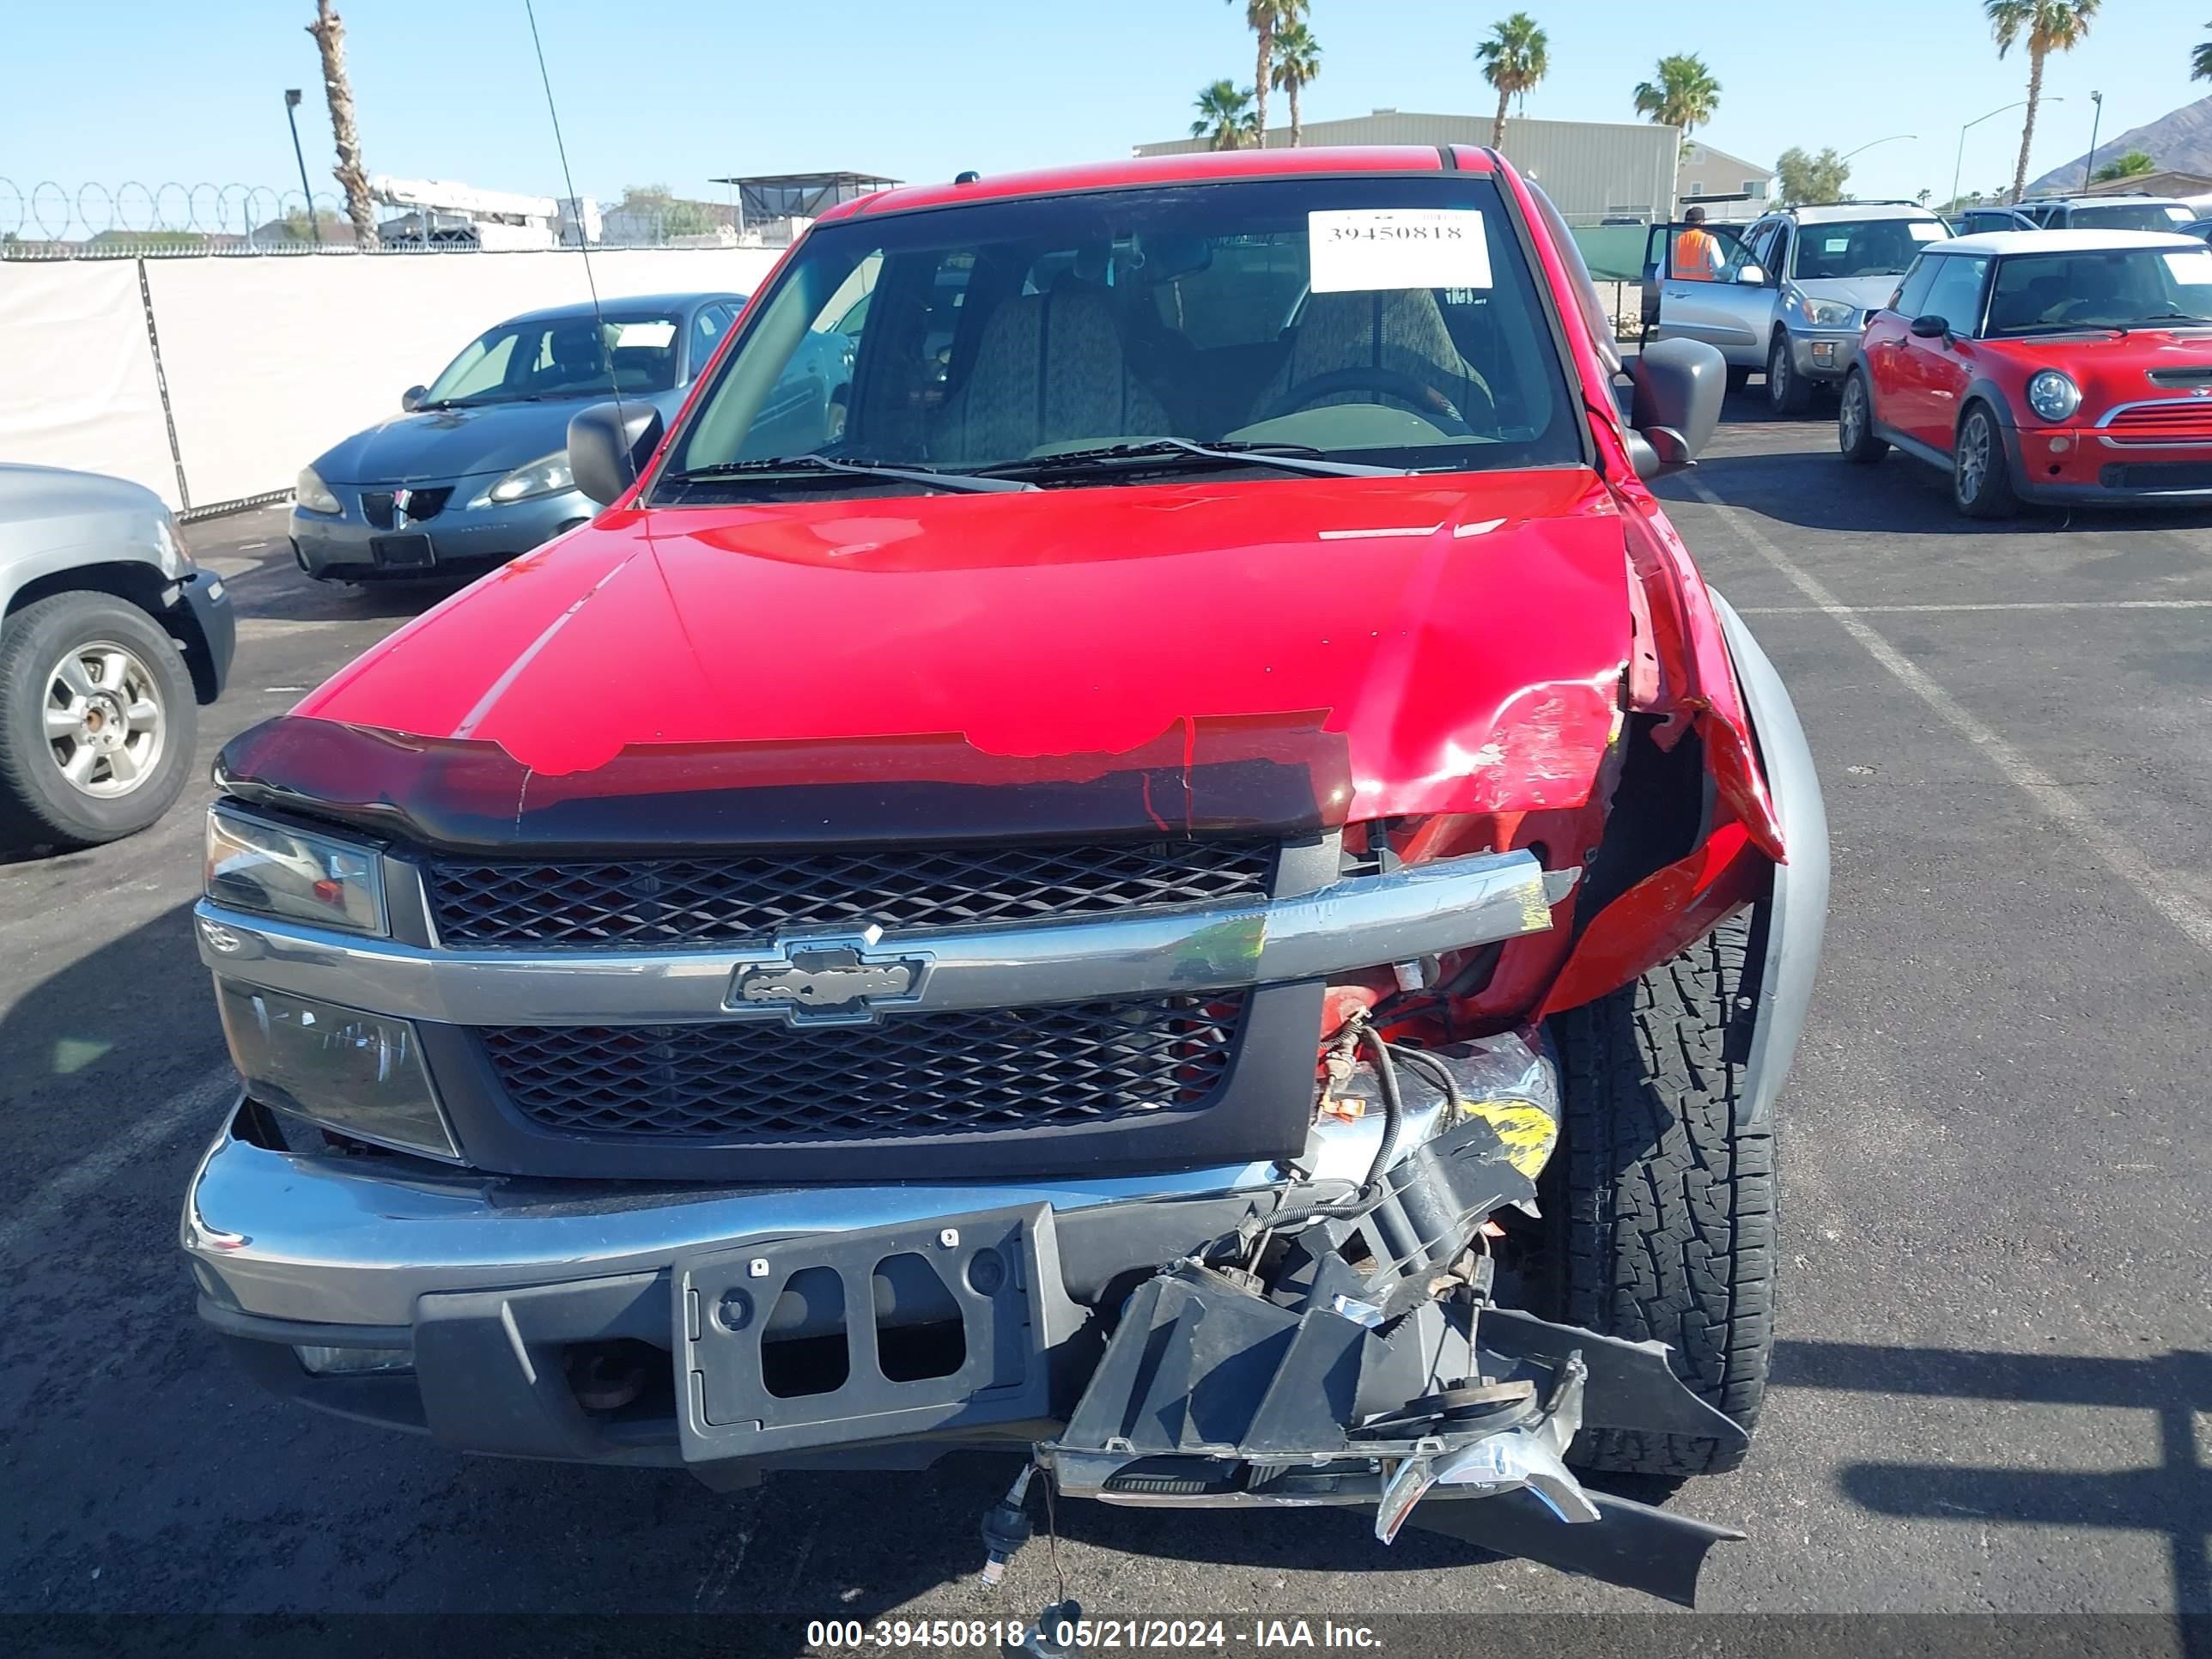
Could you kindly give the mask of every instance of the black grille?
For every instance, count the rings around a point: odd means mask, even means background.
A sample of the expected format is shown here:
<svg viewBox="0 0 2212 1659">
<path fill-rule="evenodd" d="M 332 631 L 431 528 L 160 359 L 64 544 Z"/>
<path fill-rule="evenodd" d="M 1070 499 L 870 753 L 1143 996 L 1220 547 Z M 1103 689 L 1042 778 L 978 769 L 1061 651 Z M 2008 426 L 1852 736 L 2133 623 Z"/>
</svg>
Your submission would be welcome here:
<svg viewBox="0 0 2212 1659">
<path fill-rule="evenodd" d="M 2212 489 L 2212 462 L 2146 462 L 2109 465 L 2100 469 L 2100 483 L 2108 489 L 2156 490 Z"/>
<path fill-rule="evenodd" d="M 480 1031 L 495 1073 L 514 1107 L 538 1125 L 565 1132 L 636 1137 L 730 1139 L 772 1145 L 1070 1127 L 1200 1109 L 1226 1078 L 1244 1007 L 1241 994 L 1215 994 L 894 1017 L 877 1025 L 808 1030 L 776 1023 L 601 1028 L 494 1027 Z"/>
<path fill-rule="evenodd" d="M 403 516 L 409 522 L 420 522 L 435 516 L 443 509 L 453 492 L 452 486 L 410 490 L 404 516 L 395 512 L 396 498 L 392 491 L 363 491 L 362 497 L 364 515 L 373 527 L 387 530 L 393 528 L 398 517 Z"/>
<path fill-rule="evenodd" d="M 1123 845 L 1017 846 L 787 854 L 609 861 L 433 861 L 425 872 L 441 940 L 448 945 L 604 947 L 673 945 L 758 940 L 785 928 L 875 924 L 890 930 L 1090 915 L 1132 908 L 1265 896 L 1274 869 L 1273 843 L 1248 840 L 1184 841 Z"/>
</svg>

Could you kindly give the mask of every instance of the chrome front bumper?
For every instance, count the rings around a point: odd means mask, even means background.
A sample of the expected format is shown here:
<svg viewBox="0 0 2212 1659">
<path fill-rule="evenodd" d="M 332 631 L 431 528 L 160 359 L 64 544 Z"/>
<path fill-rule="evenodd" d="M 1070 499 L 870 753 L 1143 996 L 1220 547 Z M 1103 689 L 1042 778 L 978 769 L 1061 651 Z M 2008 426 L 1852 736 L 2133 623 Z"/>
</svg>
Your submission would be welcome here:
<svg viewBox="0 0 2212 1659">
<path fill-rule="evenodd" d="M 849 1231 L 1040 1202 L 1064 1213 L 1101 1206 L 1262 1192 L 1284 1182 L 1273 1164 L 1260 1164 L 1132 1176 L 1042 1182 L 646 1190 L 625 1182 L 577 1197 L 574 1183 L 531 1184 L 498 1176 L 362 1174 L 360 1164 L 270 1150 L 241 1137 L 228 1121 L 196 1169 L 183 1209 L 180 1241 L 201 1291 L 215 1306 L 262 1319 L 385 1328 L 410 1325 L 419 1297 L 442 1292 L 563 1283 L 659 1271 L 687 1251 L 822 1232 Z M 1335 1128 L 1321 1178 L 1357 1179 L 1380 1124 L 1375 1118 Z"/>
<path fill-rule="evenodd" d="M 789 933 L 768 949 L 600 951 L 452 950 L 319 930 L 199 902 L 196 911 L 201 960 L 224 976 L 376 1014 L 471 1026 L 653 1024 L 729 1019 L 806 1020 L 785 1004 L 745 1000 L 738 983 L 748 970 L 789 963 L 795 949 L 854 951 L 859 961 L 915 969 L 904 994 L 872 1000 L 860 1015 L 1022 1006 L 1161 992 L 1223 990 L 1306 979 L 1450 951 L 1550 928 L 1550 908 L 1570 890 L 1579 871 L 1546 872 L 1527 851 L 1449 859 L 1334 883 L 1300 896 L 1062 922 L 920 930 Z M 416 866 L 386 860 L 386 882 L 398 908 L 428 917 Z"/>
</svg>

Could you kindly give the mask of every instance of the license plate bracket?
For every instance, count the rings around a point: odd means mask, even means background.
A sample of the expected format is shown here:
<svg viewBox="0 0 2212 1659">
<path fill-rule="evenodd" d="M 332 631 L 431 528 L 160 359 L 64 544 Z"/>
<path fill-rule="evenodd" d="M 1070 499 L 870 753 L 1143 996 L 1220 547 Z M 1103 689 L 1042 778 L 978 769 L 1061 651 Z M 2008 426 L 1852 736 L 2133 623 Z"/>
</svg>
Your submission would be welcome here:
<svg viewBox="0 0 2212 1659">
<path fill-rule="evenodd" d="M 672 1279 L 679 1446 L 687 1462 L 750 1456 L 1049 1415 L 1049 1349 L 1073 1323 L 1060 1278 L 1051 1207 L 1039 1205 L 842 1233 L 808 1235 L 690 1254 L 675 1261 Z M 952 1350 L 942 1316 L 922 1321 L 931 1336 L 918 1368 L 942 1374 L 915 1376 L 914 1313 L 940 1316 L 949 1308 L 957 1313 L 958 1347 Z M 843 1339 L 845 1370 L 837 1381 L 831 1340 L 823 1326 Z"/>
<path fill-rule="evenodd" d="M 435 560 L 430 538 L 425 533 L 372 537 L 369 545 L 375 563 L 382 569 L 428 569 L 434 568 Z"/>
</svg>

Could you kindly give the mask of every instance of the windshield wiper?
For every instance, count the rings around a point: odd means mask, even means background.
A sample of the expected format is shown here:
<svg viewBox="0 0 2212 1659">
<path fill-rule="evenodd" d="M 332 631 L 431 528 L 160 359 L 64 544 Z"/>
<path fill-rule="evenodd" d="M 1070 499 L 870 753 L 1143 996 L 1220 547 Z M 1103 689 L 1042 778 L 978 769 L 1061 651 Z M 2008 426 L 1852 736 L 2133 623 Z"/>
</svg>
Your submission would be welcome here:
<svg viewBox="0 0 2212 1659">
<path fill-rule="evenodd" d="M 1328 460 L 1322 451 L 1304 445 L 1227 440 L 1209 446 L 1178 437 L 1164 437 L 1030 457 L 977 468 L 977 477 L 1006 477 L 1115 468 L 1129 462 L 1184 456 L 1211 465 L 1255 465 L 1310 475 L 1338 477 L 1406 477 L 1406 469 Z"/>
<path fill-rule="evenodd" d="M 848 475 L 896 480 L 951 492 L 981 493 L 1034 490 L 1036 485 L 1005 478 L 951 472 L 921 465 L 905 465 L 873 460 L 835 459 L 812 454 L 715 463 L 665 474 L 660 483 L 687 483 L 788 475 L 825 474 Z"/>
<path fill-rule="evenodd" d="M 2163 321 L 2180 321 L 2191 323 L 2212 325 L 2212 318 L 2175 311 L 2154 313 L 2136 319 L 2137 324 Z"/>
</svg>

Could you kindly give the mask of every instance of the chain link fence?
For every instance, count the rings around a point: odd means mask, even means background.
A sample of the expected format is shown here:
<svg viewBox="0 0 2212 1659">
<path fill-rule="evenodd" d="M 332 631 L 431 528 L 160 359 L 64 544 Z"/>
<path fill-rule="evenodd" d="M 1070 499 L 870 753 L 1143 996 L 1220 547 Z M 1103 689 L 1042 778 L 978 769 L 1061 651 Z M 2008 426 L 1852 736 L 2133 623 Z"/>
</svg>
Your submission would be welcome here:
<svg viewBox="0 0 2212 1659">
<path fill-rule="evenodd" d="M 68 186 L 51 180 L 26 184 L 0 174 L 0 261 L 190 257 L 300 256 L 360 252 L 343 197 L 252 185 L 122 182 Z M 580 211 L 548 197 L 538 202 L 544 212 L 489 213 L 453 210 L 429 204 L 381 200 L 374 203 L 377 253 L 426 254 L 547 250 L 583 243 L 595 248 L 715 248 L 780 246 L 791 238 L 788 222 L 745 228 L 732 205 L 676 198 L 631 197 L 607 205 L 584 204 Z"/>
</svg>

